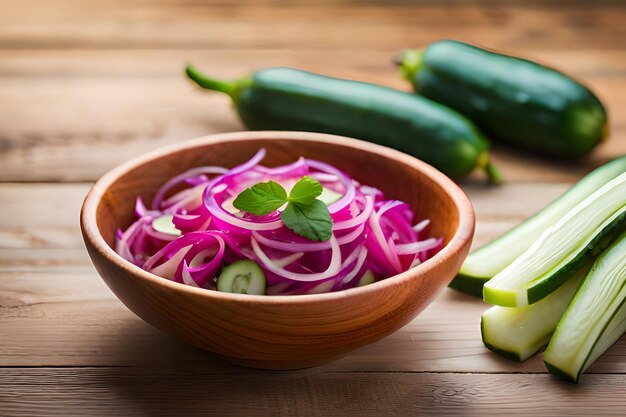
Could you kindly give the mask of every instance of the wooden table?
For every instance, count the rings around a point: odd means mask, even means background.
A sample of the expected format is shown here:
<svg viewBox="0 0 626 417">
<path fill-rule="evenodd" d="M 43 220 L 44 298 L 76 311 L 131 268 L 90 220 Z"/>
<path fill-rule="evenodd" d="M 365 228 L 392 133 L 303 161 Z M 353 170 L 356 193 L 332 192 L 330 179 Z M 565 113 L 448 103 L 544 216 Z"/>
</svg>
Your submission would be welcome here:
<svg viewBox="0 0 626 417">
<path fill-rule="evenodd" d="M 487 351 L 480 340 L 479 319 L 484 303 L 449 289 L 417 319 L 395 334 L 331 364 L 314 369 L 289 372 L 261 372 L 229 366 L 150 327 L 127 310 L 102 283 L 86 255 L 77 225 L 80 203 L 93 180 L 118 163 L 162 145 L 210 133 L 243 129 L 225 97 L 196 92 L 180 73 L 187 59 L 218 76 L 235 77 L 262 66 L 285 65 L 407 89 L 388 60 L 395 51 L 448 36 L 482 44 L 553 64 L 590 84 L 610 108 L 612 137 L 589 158 L 577 164 L 549 161 L 494 145 L 494 159 L 506 176 L 506 185 L 488 188 L 478 174 L 461 183 L 476 207 L 478 222 L 475 244 L 485 243 L 548 203 L 589 170 L 626 150 L 626 4 L 622 1 L 386 1 L 286 1 L 66 0 L 0 1 L 0 416 L 79 415 L 171 415 L 390 416 L 447 414 L 626 415 L 626 338 L 622 339 L 591 368 L 577 387 L 549 376 L 538 356 L 522 364 L 509 362 Z"/>
</svg>

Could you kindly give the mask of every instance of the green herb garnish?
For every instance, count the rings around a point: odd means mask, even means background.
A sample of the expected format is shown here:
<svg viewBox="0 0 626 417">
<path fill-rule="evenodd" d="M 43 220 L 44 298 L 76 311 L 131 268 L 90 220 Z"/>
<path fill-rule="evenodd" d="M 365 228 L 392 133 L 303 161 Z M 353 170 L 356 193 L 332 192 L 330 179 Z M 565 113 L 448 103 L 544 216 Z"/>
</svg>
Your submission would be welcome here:
<svg viewBox="0 0 626 417">
<path fill-rule="evenodd" d="M 280 216 L 287 228 L 299 235 L 313 241 L 327 241 L 332 235 L 332 227 L 333 223 L 326 205 L 321 200 L 317 199 L 322 193 L 323 189 L 322 185 L 312 177 L 305 176 L 294 185 L 288 196 L 285 189 L 279 184 L 273 181 L 259 183 L 242 191 L 233 202 L 234 208 L 256 215 L 266 215 L 278 209 L 285 204 L 288 204 Z"/>
</svg>

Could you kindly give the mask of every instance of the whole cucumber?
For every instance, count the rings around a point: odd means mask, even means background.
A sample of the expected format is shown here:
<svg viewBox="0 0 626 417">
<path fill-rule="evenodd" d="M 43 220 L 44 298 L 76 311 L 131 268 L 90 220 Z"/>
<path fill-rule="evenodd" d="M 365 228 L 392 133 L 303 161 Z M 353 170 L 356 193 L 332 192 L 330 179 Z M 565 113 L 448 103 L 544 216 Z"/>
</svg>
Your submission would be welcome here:
<svg viewBox="0 0 626 417">
<path fill-rule="evenodd" d="M 465 117 L 442 105 L 416 95 L 372 84 L 333 78 L 289 68 L 267 68 L 236 81 L 222 81 L 211 78 L 189 65 L 186 69 L 187 76 L 203 88 L 225 93 L 231 96 L 242 120 L 248 128 L 258 130 L 293 130 L 318 132 L 342 135 L 361 139 L 395 148 L 421 159 L 453 177 L 463 176 L 477 167 L 486 170 L 492 181 L 499 182 L 499 174 L 489 161 L 487 141 L 479 130 Z"/>
<path fill-rule="evenodd" d="M 568 158 L 577 158 L 589 153 L 607 135 L 607 114 L 600 100 L 586 87 L 558 71 L 527 60 L 490 51 L 458 41 L 442 40 L 431 44 L 423 50 L 410 50 L 403 53 L 399 63 L 404 75 L 413 85 L 416 93 L 450 107 L 469 117 L 489 138 L 503 141 L 545 154 Z"/>
</svg>

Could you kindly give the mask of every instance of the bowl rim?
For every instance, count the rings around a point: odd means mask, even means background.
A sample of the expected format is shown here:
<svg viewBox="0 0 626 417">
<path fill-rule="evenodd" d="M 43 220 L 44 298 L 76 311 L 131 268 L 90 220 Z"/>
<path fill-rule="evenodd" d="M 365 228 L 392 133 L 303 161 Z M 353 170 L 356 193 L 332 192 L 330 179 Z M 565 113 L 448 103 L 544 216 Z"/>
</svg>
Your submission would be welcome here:
<svg viewBox="0 0 626 417">
<path fill-rule="evenodd" d="M 87 194 L 82 204 L 80 216 L 80 225 L 85 243 L 89 242 L 103 258 L 132 275 L 169 288 L 174 291 L 241 303 L 266 304 L 292 304 L 326 302 L 352 296 L 372 294 L 388 287 L 399 285 L 434 269 L 440 262 L 457 254 L 468 241 L 472 239 L 475 226 L 475 216 L 473 207 L 469 199 L 459 186 L 444 174 L 428 164 L 407 154 L 387 147 L 356 139 L 335 135 L 310 132 L 288 131 L 240 131 L 208 135 L 162 147 L 136 157 L 113 168 L 96 181 Z M 153 274 L 133 264 L 120 256 L 106 242 L 98 229 L 96 216 L 97 208 L 106 190 L 116 181 L 131 170 L 169 154 L 211 144 L 252 140 L 264 140 L 273 139 L 338 144 L 381 155 L 413 167 L 439 184 L 451 198 L 457 208 L 459 216 L 459 224 L 450 242 L 440 251 L 426 262 L 406 271 L 368 285 L 328 293 L 292 295 L 255 295 L 227 293 L 189 286 Z"/>
</svg>

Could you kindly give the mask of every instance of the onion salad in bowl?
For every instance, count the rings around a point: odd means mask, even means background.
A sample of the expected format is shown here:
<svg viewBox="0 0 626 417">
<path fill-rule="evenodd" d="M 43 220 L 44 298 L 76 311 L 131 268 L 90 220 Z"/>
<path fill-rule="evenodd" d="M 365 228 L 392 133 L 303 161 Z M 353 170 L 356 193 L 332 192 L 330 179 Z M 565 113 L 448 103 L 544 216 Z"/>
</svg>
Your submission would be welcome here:
<svg viewBox="0 0 626 417">
<path fill-rule="evenodd" d="M 270 168 L 260 165 L 266 151 L 262 148 L 252 159 L 232 169 L 215 166 L 196 167 L 170 179 L 156 193 L 149 208 L 138 196 L 135 207 L 136 221 L 124 231 L 118 229 L 115 250 L 122 257 L 145 270 L 161 277 L 191 286 L 227 292 L 263 295 L 290 295 L 332 292 L 372 283 L 398 274 L 416 266 L 430 258 L 443 247 L 443 238 L 428 237 L 429 219 L 417 219 L 407 203 L 387 198 L 380 189 L 360 184 L 338 169 L 319 161 L 301 158 L 291 164 Z"/>
</svg>

